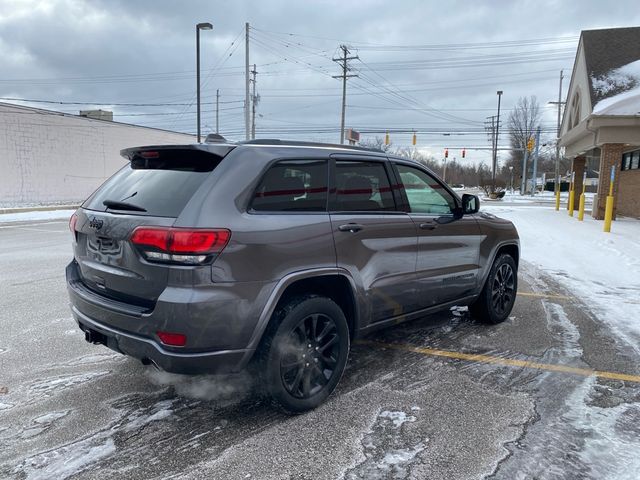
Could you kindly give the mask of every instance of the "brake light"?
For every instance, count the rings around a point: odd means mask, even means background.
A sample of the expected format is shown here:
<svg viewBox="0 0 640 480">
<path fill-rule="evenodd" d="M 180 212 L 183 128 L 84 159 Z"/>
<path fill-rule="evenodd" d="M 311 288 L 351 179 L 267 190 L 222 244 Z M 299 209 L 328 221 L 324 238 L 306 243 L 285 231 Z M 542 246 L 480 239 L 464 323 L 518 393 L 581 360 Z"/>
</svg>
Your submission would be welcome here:
<svg viewBox="0 0 640 480">
<path fill-rule="evenodd" d="M 182 347 L 186 345 L 187 338 L 185 334 L 167 332 L 157 331 L 157 335 L 162 343 L 166 345 L 171 346 Z"/>
<path fill-rule="evenodd" d="M 191 229 L 160 227 L 148 227 L 142 226 L 135 229 L 131 236 L 131 242 L 140 248 L 147 259 L 153 261 L 195 264 L 203 263 L 213 255 L 218 254 L 225 248 L 232 233 L 226 229 Z"/>
<path fill-rule="evenodd" d="M 69 228 L 72 234 L 75 236 L 76 232 L 77 214 L 75 213 L 70 217 L 69 224 Z"/>
</svg>

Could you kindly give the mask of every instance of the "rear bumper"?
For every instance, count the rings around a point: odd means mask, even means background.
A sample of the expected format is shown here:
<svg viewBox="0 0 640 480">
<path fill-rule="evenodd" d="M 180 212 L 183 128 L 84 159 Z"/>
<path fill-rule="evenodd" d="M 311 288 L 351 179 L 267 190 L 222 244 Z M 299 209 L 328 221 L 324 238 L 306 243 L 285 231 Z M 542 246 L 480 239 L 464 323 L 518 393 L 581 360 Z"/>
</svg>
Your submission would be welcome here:
<svg viewBox="0 0 640 480">
<path fill-rule="evenodd" d="M 229 284 L 196 289 L 168 287 L 151 310 L 110 299 L 87 288 L 80 280 L 77 263 L 71 262 L 66 268 L 67 286 L 73 316 L 90 341 L 102 344 L 116 351 L 155 365 L 163 370 L 174 373 L 193 374 L 238 372 L 247 365 L 255 350 L 248 347 L 255 329 L 261 304 L 273 288 L 270 284 Z M 174 347 L 162 345 L 157 336 L 158 331 L 184 333 L 188 338 L 186 347 Z"/>
<path fill-rule="evenodd" d="M 167 372 L 185 374 L 225 373 L 236 372 L 242 370 L 253 352 L 249 350 L 235 350 L 192 353 L 181 353 L 164 350 L 159 344 L 152 340 L 114 329 L 93 320 L 79 311 L 73 304 L 72 313 L 81 330 L 101 340 L 96 342 L 104 345 L 115 351 L 140 360 L 145 364 L 150 363 Z"/>
</svg>

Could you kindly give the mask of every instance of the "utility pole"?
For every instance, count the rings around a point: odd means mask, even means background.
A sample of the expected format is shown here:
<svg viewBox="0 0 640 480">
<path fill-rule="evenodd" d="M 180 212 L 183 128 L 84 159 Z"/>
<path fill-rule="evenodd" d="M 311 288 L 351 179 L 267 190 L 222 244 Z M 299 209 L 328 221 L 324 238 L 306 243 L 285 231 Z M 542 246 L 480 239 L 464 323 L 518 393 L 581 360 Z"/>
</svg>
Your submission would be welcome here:
<svg viewBox="0 0 640 480">
<path fill-rule="evenodd" d="M 494 145 L 495 145 L 493 154 L 492 173 L 492 192 L 496 191 L 495 190 L 496 173 L 497 165 L 497 148 L 499 135 L 500 113 L 501 97 L 504 91 L 497 91 L 498 99 L 497 117 L 496 121 L 495 130 L 495 141 Z"/>
<path fill-rule="evenodd" d="M 341 125 L 340 144 L 344 144 L 345 124 L 346 96 L 346 84 L 347 78 L 358 77 L 358 74 L 346 74 L 349 70 L 348 63 L 349 60 L 359 59 L 359 56 L 348 56 L 350 53 L 346 45 L 340 45 L 343 54 L 342 57 L 332 59 L 333 61 L 341 64 L 342 70 L 342 75 L 331 76 L 334 78 L 341 78 L 343 82 L 342 104 L 341 121 Z"/>
<path fill-rule="evenodd" d="M 216 92 L 216 134 L 219 134 L 219 89 L 217 89 Z"/>
<path fill-rule="evenodd" d="M 556 150 L 555 175 L 555 184 L 556 206 L 557 211 L 559 207 L 560 179 L 560 148 L 559 143 L 561 124 L 561 119 L 562 105 L 566 102 L 562 102 L 562 93 L 563 73 L 561 69 L 560 74 L 558 102 L 548 102 L 552 104 L 557 104 L 558 109 L 557 112 L 557 127 Z"/>
<path fill-rule="evenodd" d="M 250 103 L 250 96 L 249 92 L 250 80 L 249 76 L 250 72 L 249 68 L 249 33 L 250 27 L 248 21 L 245 24 L 245 103 L 244 107 L 245 119 L 245 136 L 246 140 L 250 140 L 250 117 L 249 113 Z"/>
<path fill-rule="evenodd" d="M 251 79 L 252 85 L 252 90 L 251 101 L 252 108 L 251 129 L 251 139 L 255 139 L 255 124 L 256 108 L 258 100 L 256 93 L 256 77 L 257 73 L 256 66 L 254 63 L 253 68 L 250 73 L 251 73 L 253 78 Z"/>
</svg>

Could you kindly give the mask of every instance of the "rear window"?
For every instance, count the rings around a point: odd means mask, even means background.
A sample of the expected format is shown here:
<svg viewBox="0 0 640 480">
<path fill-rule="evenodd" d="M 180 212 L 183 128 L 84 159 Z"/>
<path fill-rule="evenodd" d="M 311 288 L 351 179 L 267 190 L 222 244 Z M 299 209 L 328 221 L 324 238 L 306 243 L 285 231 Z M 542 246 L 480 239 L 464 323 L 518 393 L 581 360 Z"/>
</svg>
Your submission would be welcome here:
<svg viewBox="0 0 640 480">
<path fill-rule="evenodd" d="M 217 155 L 196 150 L 176 150 L 161 150 L 143 153 L 147 158 L 137 155 L 124 167 L 103 184 L 96 192 L 84 202 L 83 207 L 92 210 L 166 217 L 177 217 L 195 192 L 223 158 Z M 106 208 L 104 201 L 125 203 L 137 208 L 117 207 Z"/>
</svg>

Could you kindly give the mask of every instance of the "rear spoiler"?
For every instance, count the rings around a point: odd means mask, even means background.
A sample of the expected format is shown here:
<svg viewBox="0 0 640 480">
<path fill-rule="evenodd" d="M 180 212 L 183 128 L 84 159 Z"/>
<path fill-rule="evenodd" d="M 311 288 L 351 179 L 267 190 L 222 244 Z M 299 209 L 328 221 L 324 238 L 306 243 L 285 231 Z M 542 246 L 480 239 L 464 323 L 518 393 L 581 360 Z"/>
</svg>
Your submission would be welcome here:
<svg viewBox="0 0 640 480">
<path fill-rule="evenodd" d="M 145 151 L 150 153 L 171 150 L 190 150 L 213 154 L 223 159 L 230 151 L 234 149 L 237 145 L 226 143 L 207 143 L 203 144 L 168 145 L 156 145 L 133 147 L 120 150 L 120 155 L 130 161 L 136 157 L 144 157 Z"/>
</svg>

